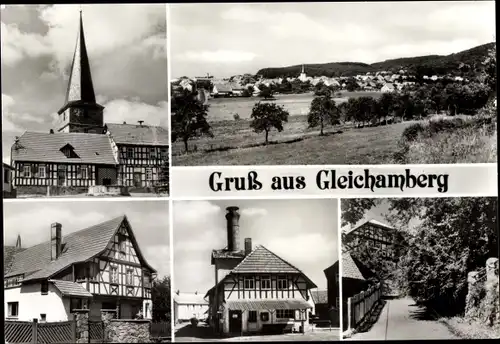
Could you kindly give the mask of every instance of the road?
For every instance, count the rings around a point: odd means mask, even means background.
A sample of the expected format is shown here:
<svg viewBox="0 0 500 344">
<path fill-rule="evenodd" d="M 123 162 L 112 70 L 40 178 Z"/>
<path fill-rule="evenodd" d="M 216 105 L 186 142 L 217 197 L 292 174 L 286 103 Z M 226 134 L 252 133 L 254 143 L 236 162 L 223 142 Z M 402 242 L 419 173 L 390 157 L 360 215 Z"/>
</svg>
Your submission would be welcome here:
<svg viewBox="0 0 500 344">
<path fill-rule="evenodd" d="M 407 298 L 396 299 L 388 300 L 376 322 L 367 332 L 362 332 L 354 334 L 350 339 L 355 340 L 404 340 L 419 339 L 423 340 L 438 339 L 458 339 L 460 338 L 451 333 L 445 325 L 436 320 L 436 317 L 424 308 L 416 305 L 412 299 Z"/>
</svg>

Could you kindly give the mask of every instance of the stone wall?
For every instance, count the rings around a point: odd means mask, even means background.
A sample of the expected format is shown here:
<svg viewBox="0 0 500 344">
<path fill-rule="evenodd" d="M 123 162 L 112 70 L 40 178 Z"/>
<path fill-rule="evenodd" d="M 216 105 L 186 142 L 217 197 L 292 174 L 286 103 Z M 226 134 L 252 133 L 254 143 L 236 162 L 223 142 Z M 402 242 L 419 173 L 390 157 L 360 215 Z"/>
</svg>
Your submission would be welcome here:
<svg viewBox="0 0 500 344">
<path fill-rule="evenodd" d="M 468 293 L 466 299 L 465 317 L 472 320 L 477 320 L 490 326 L 500 323 L 500 310 L 498 268 L 499 265 L 498 258 L 489 258 L 486 263 L 485 270 L 468 272 Z"/>
<path fill-rule="evenodd" d="M 101 196 L 105 195 L 110 196 L 126 196 L 130 195 L 130 194 L 127 187 L 125 186 L 108 186 L 99 185 L 95 186 L 92 186 L 88 187 L 88 195 L 93 196 Z"/>
<path fill-rule="evenodd" d="M 71 195 L 85 194 L 87 191 L 87 187 L 67 186 L 26 186 L 20 185 L 16 187 L 16 191 L 18 196 L 26 196 L 31 195 L 48 196 Z"/>
<path fill-rule="evenodd" d="M 87 309 L 81 309 L 77 310 L 73 310 L 76 324 L 76 343 L 89 343 L 89 322 L 88 324 L 89 316 L 89 310 Z"/>
<path fill-rule="evenodd" d="M 150 328 L 151 324 L 150 320 L 143 320 L 121 319 L 112 319 L 109 323 L 109 338 L 110 342 L 115 343 L 147 343 L 151 342 L 150 335 Z"/>
</svg>

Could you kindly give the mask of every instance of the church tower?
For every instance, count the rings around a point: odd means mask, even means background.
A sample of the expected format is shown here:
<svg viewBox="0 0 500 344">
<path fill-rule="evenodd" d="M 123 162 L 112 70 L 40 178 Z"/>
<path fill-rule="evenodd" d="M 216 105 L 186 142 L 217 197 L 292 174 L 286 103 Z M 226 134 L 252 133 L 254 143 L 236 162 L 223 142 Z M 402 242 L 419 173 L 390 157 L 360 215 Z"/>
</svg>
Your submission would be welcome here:
<svg viewBox="0 0 500 344">
<path fill-rule="evenodd" d="M 302 69 L 301 73 L 299 77 L 299 80 L 303 82 L 306 81 L 307 77 L 305 73 L 305 69 L 303 64 L 302 67 Z"/>
<path fill-rule="evenodd" d="M 62 132 L 103 133 L 103 111 L 104 107 L 97 103 L 94 90 L 91 73 L 89 60 L 86 47 L 83 27 L 82 10 L 80 14 L 79 30 L 72 62 L 65 102 L 64 106 L 58 111 L 59 117 L 58 131 Z"/>
</svg>

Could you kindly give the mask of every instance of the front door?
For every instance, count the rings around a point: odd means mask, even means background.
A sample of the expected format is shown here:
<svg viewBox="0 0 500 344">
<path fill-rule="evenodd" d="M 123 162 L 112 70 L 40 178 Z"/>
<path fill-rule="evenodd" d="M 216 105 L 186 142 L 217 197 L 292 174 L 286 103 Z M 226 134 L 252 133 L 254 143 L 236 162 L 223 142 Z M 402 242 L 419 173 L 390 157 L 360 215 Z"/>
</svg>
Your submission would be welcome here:
<svg viewBox="0 0 500 344">
<path fill-rule="evenodd" d="M 141 176 L 142 176 L 141 172 L 134 172 L 134 185 L 135 187 L 139 187 L 143 186 L 141 184 Z"/>
<path fill-rule="evenodd" d="M 229 310 L 229 332 L 232 333 L 239 333 L 239 335 L 242 331 L 242 312 L 239 310 Z"/>
<path fill-rule="evenodd" d="M 66 166 L 63 165 L 63 166 L 60 165 L 58 169 L 58 186 L 65 186 L 66 184 Z"/>
</svg>

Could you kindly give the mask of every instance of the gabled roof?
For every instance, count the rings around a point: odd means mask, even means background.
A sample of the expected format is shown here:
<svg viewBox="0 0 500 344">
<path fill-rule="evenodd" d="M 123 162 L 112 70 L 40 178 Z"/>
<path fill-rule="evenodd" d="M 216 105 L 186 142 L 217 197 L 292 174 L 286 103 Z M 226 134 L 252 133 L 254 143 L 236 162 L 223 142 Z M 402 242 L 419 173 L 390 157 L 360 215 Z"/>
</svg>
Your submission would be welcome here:
<svg viewBox="0 0 500 344">
<path fill-rule="evenodd" d="M 376 220 L 370 219 L 351 229 L 347 228 L 343 229 L 343 232 L 346 234 L 352 233 L 353 232 L 366 225 L 366 224 L 370 224 L 374 225 L 383 229 L 391 230 L 395 230 L 395 228 L 389 225 L 388 225 Z"/>
<path fill-rule="evenodd" d="M 208 302 L 205 300 L 203 295 L 198 293 L 199 294 L 193 293 L 178 293 L 180 294 L 175 293 L 173 297 L 174 298 L 174 302 L 178 304 L 193 305 L 208 305 Z"/>
<path fill-rule="evenodd" d="M 255 249 L 246 256 L 231 272 L 231 274 L 247 273 L 270 274 L 301 274 L 310 285 L 310 289 L 317 286 L 300 270 L 261 245 L 257 245 Z"/>
<path fill-rule="evenodd" d="M 146 145 L 159 146 L 168 146 L 169 144 L 168 130 L 162 127 L 158 126 L 126 124 L 121 124 L 107 123 L 106 125 L 111 137 L 115 143 L 120 144 Z"/>
<path fill-rule="evenodd" d="M 117 164 L 112 150 L 111 143 L 107 135 L 101 134 L 79 133 L 50 133 L 30 132 L 26 131 L 12 147 L 12 161 L 71 163 L 94 164 L 102 164 L 113 165 Z M 79 158 L 67 158 L 60 149 L 68 144 L 71 145 Z"/>
<path fill-rule="evenodd" d="M 218 92 L 231 92 L 231 89 L 229 85 L 220 83 L 218 83 L 214 85 L 216 88 Z"/>
<path fill-rule="evenodd" d="M 4 277 L 22 274 L 25 274 L 24 281 L 49 278 L 73 264 L 86 261 L 100 254 L 105 251 L 108 244 L 116 232 L 124 221 L 128 222 L 126 216 L 121 216 L 104 222 L 70 234 L 63 236 L 63 248 L 60 256 L 57 260 L 51 261 L 51 246 L 49 241 L 36 245 L 26 249 L 22 252 L 16 254 L 11 269 Z M 145 262 L 139 250 L 137 250 L 140 259 Z M 131 239 L 135 241 L 132 231 Z M 145 264 L 154 271 L 147 263 Z"/>
<path fill-rule="evenodd" d="M 5 246 L 3 247 L 4 257 L 4 275 L 6 275 L 11 269 L 12 264 L 14 260 L 15 255 L 20 252 L 24 251 L 26 249 L 20 248 L 15 247 L 17 246 Z"/>
<path fill-rule="evenodd" d="M 328 291 L 326 290 L 311 290 L 311 297 L 315 305 L 316 304 L 327 304 L 328 302 Z"/>
<path fill-rule="evenodd" d="M 4 162 L 3 163 L 3 168 L 7 168 L 12 170 L 16 169 L 15 168 L 8 164 Z"/>
<path fill-rule="evenodd" d="M 348 278 L 362 280 L 367 280 L 371 278 L 376 277 L 374 273 L 362 263 L 354 257 L 349 253 L 344 253 L 342 256 L 342 275 L 341 273 L 342 278 Z"/>
</svg>

